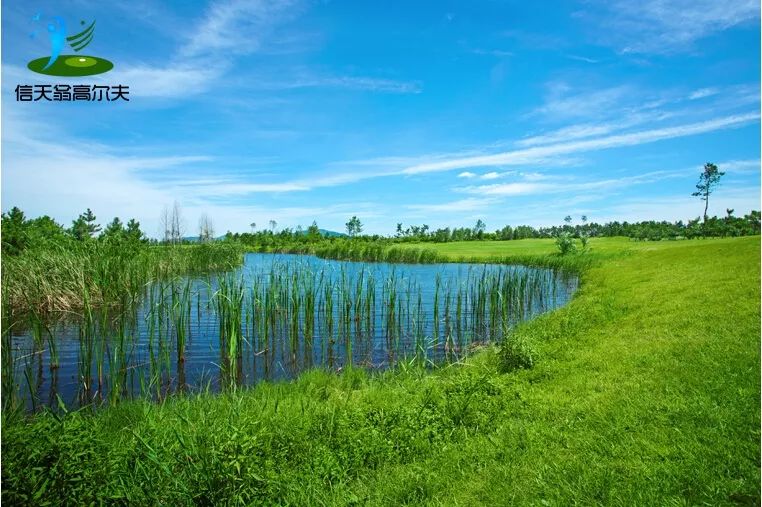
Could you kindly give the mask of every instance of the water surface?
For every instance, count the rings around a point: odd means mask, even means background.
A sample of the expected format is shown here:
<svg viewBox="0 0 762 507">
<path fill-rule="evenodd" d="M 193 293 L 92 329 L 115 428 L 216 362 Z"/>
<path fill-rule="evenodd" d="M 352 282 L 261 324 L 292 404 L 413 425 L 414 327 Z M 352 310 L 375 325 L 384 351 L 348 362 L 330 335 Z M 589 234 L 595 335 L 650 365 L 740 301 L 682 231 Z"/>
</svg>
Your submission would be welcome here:
<svg viewBox="0 0 762 507">
<path fill-rule="evenodd" d="M 399 264 L 334 261 L 310 256 L 250 253 L 236 272 L 167 281 L 149 286 L 139 305 L 126 311 L 94 311 L 89 320 L 81 315 L 59 315 L 36 327 L 23 324 L 12 331 L 15 389 L 29 407 L 63 403 L 70 406 L 103 403 L 136 396 L 159 398 L 178 391 L 215 390 L 253 384 L 263 379 L 289 379 L 305 369 L 317 366 L 338 370 L 349 364 L 371 368 L 385 368 L 399 361 L 416 361 L 426 364 L 457 360 L 478 344 L 499 340 L 519 322 L 566 304 L 576 288 L 577 279 L 549 269 L 453 263 L 441 264 Z"/>
</svg>

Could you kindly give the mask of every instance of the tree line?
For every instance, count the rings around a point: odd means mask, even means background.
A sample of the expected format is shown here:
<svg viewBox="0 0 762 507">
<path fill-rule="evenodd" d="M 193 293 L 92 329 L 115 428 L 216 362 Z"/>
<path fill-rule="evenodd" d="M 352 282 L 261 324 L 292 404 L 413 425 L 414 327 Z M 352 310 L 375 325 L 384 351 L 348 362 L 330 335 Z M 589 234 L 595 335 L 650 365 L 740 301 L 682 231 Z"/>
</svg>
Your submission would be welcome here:
<svg viewBox="0 0 762 507">
<path fill-rule="evenodd" d="M 25 213 L 17 207 L 13 207 L 9 212 L 2 214 L 2 253 L 12 255 L 18 254 L 29 248 L 42 248 L 65 244 L 69 242 L 83 243 L 93 241 L 125 246 L 145 244 L 149 242 L 138 221 L 132 218 L 124 224 L 120 218 L 116 217 L 102 228 L 93 212 L 89 208 L 75 219 L 70 227 L 66 228 L 47 215 L 31 219 L 26 217 Z"/>
<path fill-rule="evenodd" d="M 451 227 L 432 229 L 426 224 L 405 226 L 398 222 L 394 236 L 361 235 L 362 225 L 358 217 L 352 217 L 352 235 L 327 237 L 315 221 L 305 229 L 300 226 L 278 230 L 273 225 L 268 229 L 242 233 L 228 233 L 222 238 L 227 241 L 235 241 L 260 250 L 276 250 L 295 245 L 307 246 L 328 240 L 385 241 L 397 243 L 412 242 L 503 241 L 533 238 L 557 238 L 561 236 L 580 238 L 623 236 L 639 240 L 665 240 L 686 238 L 760 235 L 760 211 L 754 211 L 738 217 L 733 209 L 727 209 L 724 217 L 698 217 L 687 222 L 651 221 L 630 222 L 613 221 L 601 224 L 587 221 L 587 216 L 580 217 L 581 223 L 573 224 L 570 216 L 566 217 L 563 225 L 549 227 L 515 226 L 507 225 L 493 231 L 487 231 L 486 223 L 479 219 L 473 227 Z M 184 237 L 179 214 L 171 210 L 167 215 L 165 234 L 161 240 L 149 239 L 141 229 L 138 221 L 132 218 L 125 223 L 116 217 L 102 228 L 92 210 L 86 209 L 67 229 L 47 215 L 30 219 L 17 207 L 13 207 L 9 212 L 2 214 L 2 254 L 16 254 L 27 248 L 58 244 L 68 241 L 84 242 L 97 241 L 123 245 L 154 243 L 186 243 L 215 240 L 213 221 L 205 214 L 199 220 L 199 237 L 191 239 Z"/>
<path fill-rule="evenodd" d="M 713 217 L 697 218 L 687 221 L 642 221 L 638 222 L 614 221 L 604 223 L 588 222 L 584 215 L 580 217 L 582 223 L 572 226 L 569 219 L 564 225 L 545 227 L 534 227 L 527 225 L 512 226 L 507 225 L 492 232 L 485 231 L 484 223 L 480 221 L 473 227 L 431 229 L 425 224 L 418 226 L 414 225 L 404 228 L 398 223 L 395 239 L 401 242 L 439 242 L 489 240 L 514 240 L 532 238 L 556 238 L 562 233 L 569 233 L 576 237 L 598 237 L 621 236 L 644 240 L 652 240 L 709 237 L 743 236 L 760 234 L 760 211 L 754 211 L 742 216 L 736 216 L 734 209 L 727 209 L 724 217 Z"/>
</svg>

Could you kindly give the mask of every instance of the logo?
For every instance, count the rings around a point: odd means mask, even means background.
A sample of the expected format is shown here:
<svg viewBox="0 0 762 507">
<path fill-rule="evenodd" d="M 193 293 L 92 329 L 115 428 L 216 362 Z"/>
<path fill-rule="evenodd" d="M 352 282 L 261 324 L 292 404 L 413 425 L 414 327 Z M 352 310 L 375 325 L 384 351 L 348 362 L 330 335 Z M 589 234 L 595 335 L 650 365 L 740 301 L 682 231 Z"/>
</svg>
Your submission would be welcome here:
<svg viewBox="0 0 762 507">
<path fill-rule="evenodd" d="M 105 59 L 89 55 L 79 54 L 61 54 L 67 45 L 76 53 L 78 53 L 87 47 L 93 40 L 96 23 L 94 19 L 89 25 L 83 20 L 79 23 L 82 28 L 80 32 L 67 37 L 67 30 L 65 20 L 58 16 L 53 16 L 46 28 L 49 36 L 51 47 L 51 53 L 49 57 L 38 58 L 29 62 L 27 67 L 37 73 L 54 76 L 71 77 L 91 76 L 107 72 L 114 67 L 113 63 Z M 42 15 L 38 14 L 33 17 L 33 21 L 39 22 Z M 34 38 L 37 32 L 33 32 L 29 35 Z"/>
</svg>

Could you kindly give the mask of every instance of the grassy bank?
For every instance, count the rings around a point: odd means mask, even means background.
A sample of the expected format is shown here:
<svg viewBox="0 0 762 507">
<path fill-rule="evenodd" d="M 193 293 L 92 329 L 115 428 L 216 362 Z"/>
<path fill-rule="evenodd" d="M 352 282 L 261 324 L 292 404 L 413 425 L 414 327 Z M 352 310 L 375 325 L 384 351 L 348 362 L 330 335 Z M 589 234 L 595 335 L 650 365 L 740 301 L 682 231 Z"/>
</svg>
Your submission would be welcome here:
<svg viewBox="0 0 762 507">
<path fill-rule="evenodd" d="M 540 359 L 533 369 L 501 374 L 498 350 L 488 349 L 462 364 L 430 372 L 404 368 L 372 377 L 355 369 L 338 376 L 315 371 L 290 384 L 264 384 L 245 392 L 171 400 L 159 405 L 142 402 L 126 403 L 95 414 L 75 413 L 62 417 L 42 413 L 28 420 L 4 414 L 2 441 L 2 491 L 7 503 L 112 502 L 154 504 L 437 504 L 617 504 L 658 505 L 759 503 L 760 351 L 759 237 L 732 239 L 646 243 L 611 240 L 592 241 L 591 263 L 582 268 L 582 287 L 570 305 L 520 327 L 516 336 L 535 345 Z M 551 258 L 542 243 L 515 242 L 434 245 L 440 255 L 456 259 Z"/>
<path fill-rule="evenodd" d="M 321 258 L 340 260 L 372 262 L 407 263 L 443 263 L 447 262 L 517 264 L 530 266 L 563 269 L 570 272 L 578 273 L 604 259 L 625 254 L 637 243 L 628 238 L 616 237 L 614 238 L 598 238 L 590 242 L 596 245 L 594 249 L 569 255 L 560 255 L 554 239 L 532 239 L 513 241 L 480 241 L 437 243 L 418 243 L 414 242 L 396 243 L 389 241 L 335 240 L 319 243 L 295 245 L 281 248 L 270 248 L 263 246 L 255 250 L 262 252 L 272 252 L 315 255 Z"/>
</svg>

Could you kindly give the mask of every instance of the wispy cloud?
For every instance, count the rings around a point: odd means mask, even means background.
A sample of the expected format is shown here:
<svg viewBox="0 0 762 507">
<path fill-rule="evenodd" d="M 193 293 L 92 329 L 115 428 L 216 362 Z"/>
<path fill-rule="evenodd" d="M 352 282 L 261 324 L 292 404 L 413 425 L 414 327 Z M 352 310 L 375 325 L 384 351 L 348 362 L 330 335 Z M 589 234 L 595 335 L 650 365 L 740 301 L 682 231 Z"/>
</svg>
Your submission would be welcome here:
<svg viewBox="0 0 762 507">
<path fill-rule="evenodd" d="M 477 176 L 475 173 L 467 171 L 465 171 L 460 173 L 456 176 L 459 178 L 469 178 L 467 179 L 473 178 Z"/>
<path fill-rule="evenodd" d="M 547 180 L 553 178 L 546 174 L 538 172 L 523 172 L 519 175 L 526 181 L 531 181 L 533 182 Z"/>
<path fill-rule="evenodd" d="M 38 129 L 39 123 L 18 118 L 13 118 L 14 131 L 11 135 L 6 128 L 3 135 L 3 175 L 2 198 L 5 209 L 18 204 L 32 215 L 47 214 L 66 224 L 86 205 L 93 209 L 102 221 L 114 216 L 138 218 L 148 235 L 157 235 L 159 213 L 162 207 L 176 200 L 181 203 L 190 235 L 195 232 L 192 226 L 203 212 L 211 215 L 220 226 L 234 230 L 247 230 L 250 222 L 264 223 L 273 218 L 283 225 L 307 224 L 316 218 L 344 217 L 362 211 L 363 219 L 379 216 L 379 205 L 375 203 L 343 203 L 335 201 L 327 205 L 306 206 L 253 204 L 233 198 L 255 193 L 274 194 L 309 190 L 312 186 L 332 184 L 326 179 L 308 183 L 293 181 L 271 183 L 219 178 L 189 178 L 200 165 L 204 166 L 215 159 L 204 155 L 135 155 L 133 149 L 122 147 L 115 148 L 90 142 L 81 141 L 42 127 Z"/>
<path fill-rule="evenodd" d="M 703 88 L 693 91 L 688 97 L 689 100 L 695 100 L 704 98 L 712 96 L 717 94 L 720 92 L 718 88 L 712 87 L 707 88 Z"/>
<path fill-rule="evenodd" d="M 121 66 L 111 73 L 108 78 L 116 82 L 125 83 L 130 86 L 130 96 L 135 97 L 147 97 L 164 98 L 187 97 L 205 92 L 212 86 L 214 81 L 221 77 L 229 67 L 228 62 L 219 62 L 215 65 L 204 65 L 199 63 L 183 64 L 171 64 L 165 67 L 158 67 L 141 64 L 135 65 L 128 64 Z"/>
<path fill-rule="evenodd" d="M 573 60 L 580 61 L 591 64 L 595 64 L 600 63 L 600 60 L 588 57 L 577 55 L 571 54 L 567 54 L 566 57 Z"/>
<path fill-rule="evenodd" d="M 611 179 L 597 180 L 577 183 L 573 182 L 540 183 L 536 182 L 516 182 L 500 184 L 471 186 L 460 189 L 462 192 L 490 196 L 510 196 L 539 194 L 572 193 L 595 191 L 609 191 L 634 185 L 650 183 L 666 179 L 686 176 L 683 171 L 655 171 L 644 174 Z"/>
<path fill-rule="evenodd" d="M 420 164 L 402 169 L 401 174 L 416 174 L 493 166 L 531 164 L 556 156 L 627 146 L 639 145 L 669 139 L 694 135 L 725 129 L 736 128 L 759 120 L 759 113 L 754 112 L 717 118 L 700 122 L 602 137 L 572 142 L 553 144 L 487 155 L 446 160 Z"/>
<path fill-rule="evenodd" d="M 131 95 L 141 97 L 172 98 L 193 96 L 208 90 L 234 66 L 235 59 L 240 56 L 265 51 L 277 41 L 276 33 L 283 25 L 300 13 L 299 2 L 295 0 L 217 0 L 210 3 L 207 9 L 191 29 L 178 33 L 174 53 L 163 59 L 162 64 L 140 63 L 127 62 L 117 67 L 108 77 L 130 84 Z"/>
<path fill-rule="evenodd" d="M 144 63 L 125 63 L 110 74 L 110 78 L 129 84 L 132 96 L 164 98 L 188 97 L 207 92 L 234 68 L 241 69 L 236 65 L 240 58 L 253 54 L 274 55 L 289 52 L 313 50 L 307 37 L 291 29 L 289 23 L 305 11 L 304 1 L 296 0 L 217 0 L 212 2 L 193 27 L 177 40 L 175 52 L 160 65 Z M 421 93 L 423 83 L 413 80 L 397 80 L 380 77 L 357 75 L 344 75 L 301 68 L 296 69 L 263 67 L 255 80 L 242 80 L 247 89 L 276 90 L 307 88 L 336 88 L 398 94 Z M 225 84 L 236 86 L 236 81 Z"/>
<path fill-rule="evenodd" d="M 178 51 L 182 57 L 193 57 L 226 54 L 249 54 L 261 50 L 267 39 L 278 25 L 294 17 L 298 10 L 299 2 L 292 0 L 219 0 L 210 4 L 197 26 L 188 32 L 188 37 Z"/>
<path fill-rule="evenodd" d="M 672 53 L 691 49 L 697 40 L 742 24 L 753 24 L 759 17 L 759 2 L 755 0 L 738 0 L 731 2 L 719 0 L 647 0 L 635 2 L 627 0 L 616 0 L 588 4 L 590 10 L 579 12 L 580 16 L 591 20 L 597 25 L 598 37 L 601 41 L 613 45 L 622 53 Z"/>
<path fill-rule="evenodd" d="M 726 172 L 743 173 L 760 172 L 760 159 L 750 159 L 748 160 L 731 160 L 726 162 L 718 163 L 719 169 Z"/>
<path fill-rule="evenodd" d="M 582 124 L 571 125 L 543 134 L 522 139 L 516 142 L 517 146 L 525 147 L 549 144 L 560 142 L 586 138 L 608 134 L 612 132 L 626 127 L 627 124 L 622 125 L 610 123 L 601 123 L 599 124 L 588 123 Z"/>
<path fill-rule="evenodd" d="M 307 75 L 303 74 L 294 76 L 288 79 L 280 79 L 276 81 L 265 81 L 259 82 L 254 86 L 266 89 L 288 89 L 311 88 L 338 88 L 389 93 L 412 94 L 420 93 L 423 85 L 418 81 L 404 81 L 381 78 L 358 76 Z"/>
<path fill-rule="evenodd" d="M 580 118 L 591 119 L 609 115 L 612 108 L 621 109 L 623 102 L 629 102 L 636 91 L 629 85 L 624 85 L 586 91 L 576 91 L 567 83 L 563 81 L 555 81 L 548 84 L 548 92 L 544 104 L 532 112 L 532 116 L 544 116 L 555 121 Z"/>
</svg>

